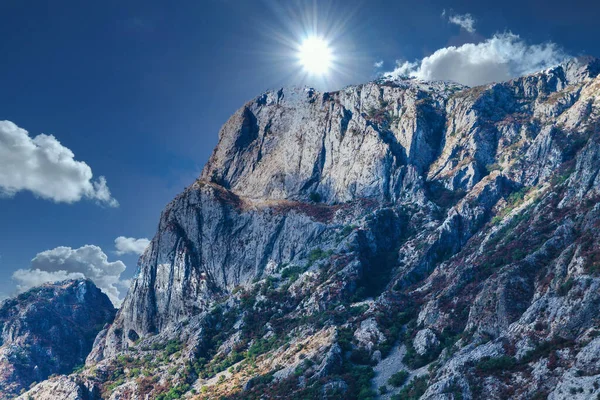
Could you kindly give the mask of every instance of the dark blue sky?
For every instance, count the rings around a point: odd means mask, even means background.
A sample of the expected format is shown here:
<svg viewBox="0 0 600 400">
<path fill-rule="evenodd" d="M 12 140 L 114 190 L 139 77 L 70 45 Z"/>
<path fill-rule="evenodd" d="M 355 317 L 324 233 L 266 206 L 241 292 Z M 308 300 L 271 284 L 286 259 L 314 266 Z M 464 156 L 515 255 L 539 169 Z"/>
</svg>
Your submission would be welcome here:
<svg viewBox="0 0 600 400">
<path fill-rule="evenodd" d="M 35 254 L 61 245 L 75 248 L 88 244 L 100 245 L 111 261 L 122 259 L 128 266 L 125 277 L 133 274 L 137 256 L 116 256 L 113 242 L 117 236 L 153 237 L 162 208 L 198 175 L 217 141 L 218 129 L 240 105 L 269 88 L 295 84 L 313 84 L 329 90 L 375 78 L 374 62 L 384 60 L 383 70 L 392 70 L 396 59 L 414 61 L 446 46 L 480 42 L 498 32 L 512 31 L 530 44 L 552 41 L 571 55 L 589 54 L 600 56 L 599 28 L 600 4 L 587 1 L 454 1 L 355 1 L 311 2 L 207 0 L 150 1 L 4 0 L 0 3 L 0 49 L 4 60 L 0 64 L 0 120 L 11 120 L 34 136 L 43 133 L 52 134 L 93 170 L 95 176 L 104 175 L 113 196 L 121 203 L 119 208 L 102 207 L 87 199 L 68 205 L 38 198 L 25 190 L 9 198 L 0 198 L 0 293 L 9 294 L 15 289 L 10 277 L 17 268 L 28 268 Z M 295 72 L 295 61 L 281 41 L 281 36 L 298 40 L 296 28 L 302 26 L 301 16 L 316 9 L 321 32 L 337 26 L 333 46 L 344 61 L 343 72 L 326 83 L 302 80 Z M 470 13 L 476 20 L 476 33 L 470 34 L 440 17 L 444 8 L 458 14 Z"/>
</svg>

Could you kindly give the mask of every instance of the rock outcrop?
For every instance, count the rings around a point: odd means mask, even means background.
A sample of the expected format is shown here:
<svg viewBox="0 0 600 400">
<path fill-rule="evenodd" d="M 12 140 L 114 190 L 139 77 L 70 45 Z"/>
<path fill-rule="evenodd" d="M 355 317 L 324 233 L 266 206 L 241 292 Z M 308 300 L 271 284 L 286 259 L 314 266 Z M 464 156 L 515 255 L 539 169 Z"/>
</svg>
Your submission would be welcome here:
<svg viewBox="0 0 600 400">
<path fill-rule="evenodd" d="M 0 398 L 13 398 L 23 389 L 29 388 L 32 383 L 43 381 L 53 374 L 63 374 L 72 372 L 76 367 L 82 367 L 98 332 L 107 324 L 112 322 L 116 311 L 107 296 L 89 280 L 69 280 L 53 284 L 44 284 L 3 302 L 0 308 L 1 341 L 0 350 Z"/>
<path fill-rule="evenodd" d="M 102 399 L 178 398 L 366 398 L 481 399 L 594 398 L 600 394 L 600 311 L 600 235 L 600 60 L 582 57 L 541 72 L 505 82 L 470 88 L 451 83 L 385 79 L 324 94 L 308 88 L 272 90 L 245 104 L 221 129 L 218 145 L 198 180 L 172 201 L 162 213 L 157 233 L 139 263 L 139 271 L 113 324 L 99 334 L 84 371 L 76 376 L 89 387 L 100 387 Z M 384 362 L 389 385 L 372 387 L 373 366 Z"/>
</svg>

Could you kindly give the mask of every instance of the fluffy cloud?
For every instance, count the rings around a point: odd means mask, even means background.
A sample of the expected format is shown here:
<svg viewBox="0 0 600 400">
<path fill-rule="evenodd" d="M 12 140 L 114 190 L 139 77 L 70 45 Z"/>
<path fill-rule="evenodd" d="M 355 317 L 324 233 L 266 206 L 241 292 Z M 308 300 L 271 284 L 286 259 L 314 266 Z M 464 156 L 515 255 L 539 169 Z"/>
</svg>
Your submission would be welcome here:
<svg viewBox="0 0 600 400">
<path fill-rule="evenodd" d="M 122 236 L 115 239 L 115 246 L 117 250 L 116 253 L 120 255 L 130 253 L 134 254 L 141 255 L 149 244 L 150 240 L 143 238 L 138 239 L 134 238 L 130 238 Z"/>
<path fill-rule="evenodd" d="M 471 14 L 467 13 L 462 15 L 458 14 L 450 15 L 448 18 L 448 22 L 459 26 L 466 31 L 474 34 L 475 30 L 474 26 L 476 21 Z"/>
<path fill-rule="evenodd" d="M 84 162 L 74 160 L 74 155 L 72 151 L 63 145 L 52 135 L 40 134 L 33 138 L 29 136 L 27 131 L 8 121 L 0 121 L 0 195 L 12 196 L 18 192 L 27 190 L 42 198 L 60 202 L 72 203 L 85 198 L 91 199 L 108 206 L 117 207 L 119 203 L 112 197 L 104 177 L 100 177 L 96 180 L 92 180 L 93 176 L 91 168 Z"/>
<path fill-rule="evenodd" d="M 76 249 L 62 246 L 39 253 L 32 260 L 29 269 L 20 269 L 14 272 L 12 277 L 17 283 L 17 290 L 23 291 L 46 282 L 54 282 L 66 279 L 88 278 L 94 282 L 109 298 L 117 307 L 121 302 L 121 289 L 127 289 L 127 281 L 121 281 L 120 276 L 127 266 L 121 261 L 109 262 L 107 256 L 98 246 L 86 245 Z"/>
<path fill-rule="evenodd" d="M 384 74 L 393 77 L 408 76 L 423 80 L 448 80 L 471 86 L 503 81 L 519 76 L 545 69 L 558 64 L 568 57 L 561 48 L 552 42 L 532 45 L 528 44 L 516 34 L 511 33 L 495 34 L 492 38 L 476 44 L 470 43 L 458 47 L 452 46 L 440 49 L 420 61 L 399 63 L 395 70 Z"/>
</svg>

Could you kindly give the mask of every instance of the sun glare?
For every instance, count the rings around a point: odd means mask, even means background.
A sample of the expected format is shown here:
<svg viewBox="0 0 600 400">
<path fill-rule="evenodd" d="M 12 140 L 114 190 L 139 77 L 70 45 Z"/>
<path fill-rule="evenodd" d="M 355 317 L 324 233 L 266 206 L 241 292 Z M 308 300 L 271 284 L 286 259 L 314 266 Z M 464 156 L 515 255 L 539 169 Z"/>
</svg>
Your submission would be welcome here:
<svg viewBox="0 0 600 400">
<path fill-rule="evenodd" d="M 322 38 L 316 36 L 312 36 L 305 39 L 299 48 L 298 55 L 300 63 L 307 73 L 317 75 L 326 75 L 330 68 L 332 63 L 332 52 L 327 42 Z"/>
</svg>

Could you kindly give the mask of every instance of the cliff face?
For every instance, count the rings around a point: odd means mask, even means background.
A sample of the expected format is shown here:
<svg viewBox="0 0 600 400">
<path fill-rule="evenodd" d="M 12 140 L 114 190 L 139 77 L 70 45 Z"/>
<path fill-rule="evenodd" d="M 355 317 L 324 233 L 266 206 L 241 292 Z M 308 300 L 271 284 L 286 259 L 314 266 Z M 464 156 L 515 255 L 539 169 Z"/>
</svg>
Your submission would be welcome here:
<svg viewBox="0 0 600 400">
<path fill-rule="evenodd" d="M 31 383 L 45 380 L 49 375 L 69 373 L 79 366 L 83 366 L 86 358 L 91 349 L 96 335 L 106 324 L 112 322 L 116 311 L 107 296 L 89 281 L 75 280 L 40 286 L 3 302 L 0 308 L 1 343 L 0 348 L 0 398 L 13 398 L 22 388 L 28 388 Z"/>
<path fill-rule="evenodd" d="M 139 271 L 113 325 L 99 334 L 84 371 L 77 378 L 102 390 L 102 398 L 125 399 L 193 397 L 206 398 L 418 398 L 588 398 L 600 394 L 599 262 L 600 190 L 600 60 L 584 58 L 508 82 L 472 88 L 449 83 L 384 80 L 322 94 L 312 89 L 283 89 L 263 94 L 238 110 L 222 128 L 218 145 L 199 179 L 173 200 L 162 213 L 157 234 L 139 262 Z M 34 392 L 43 398 L 43 384 Z"/>
</svg>

